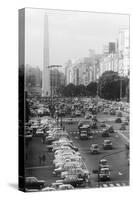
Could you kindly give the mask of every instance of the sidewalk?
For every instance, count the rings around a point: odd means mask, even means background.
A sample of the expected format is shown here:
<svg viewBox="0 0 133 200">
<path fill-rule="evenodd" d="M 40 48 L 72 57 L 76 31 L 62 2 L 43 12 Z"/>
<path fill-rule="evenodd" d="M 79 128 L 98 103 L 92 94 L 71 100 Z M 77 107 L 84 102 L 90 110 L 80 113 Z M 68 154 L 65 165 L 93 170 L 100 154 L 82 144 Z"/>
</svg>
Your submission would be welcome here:
<svg viewBox="0 0 133 200">
<path fill-rule="evenodd" d="M 28 150 L 28 158 L 25 163 L 25 167 L 27 168 L 28 167 L 33 167 L 46 166 L 50 166 L 52 165 L 53 155 L 48 153 L 46 147 L 46 145 L 42 143 L 42 138 L 40 137 L 33 137 L 31 142 L 29 144 L 27 152 Z M 43 154 L 45 154 L 46 160 L 44 164 L 42 163 L 40 163 L 40 161 L 39 156 Z"/>
</svg>

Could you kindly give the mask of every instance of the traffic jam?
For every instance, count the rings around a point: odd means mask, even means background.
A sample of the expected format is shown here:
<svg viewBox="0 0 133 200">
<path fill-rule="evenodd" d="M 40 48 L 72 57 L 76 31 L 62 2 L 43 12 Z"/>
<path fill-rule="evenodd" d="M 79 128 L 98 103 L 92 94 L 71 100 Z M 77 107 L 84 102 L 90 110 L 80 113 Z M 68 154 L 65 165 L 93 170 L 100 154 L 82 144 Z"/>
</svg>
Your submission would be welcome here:
<svg viewBox="0 0 133 200">
<path fill-rule="evenodd" d="M 129 185 L 129 104 L 125 103 L 94 98 L 53 98 L 52 105 L 49 99 L 45 99 L 31 93 L 29 94 L 27 99 L 30 110 L 30 115 L 25 127 L 25 137 L 26 151 L 25 160 L 26 164 L 25 169 L 25 183 L 26 191 L 45 191 L 66 190 L 80 188 L 92 188 L 103 187 L 124 186 Z"/>
</svg>

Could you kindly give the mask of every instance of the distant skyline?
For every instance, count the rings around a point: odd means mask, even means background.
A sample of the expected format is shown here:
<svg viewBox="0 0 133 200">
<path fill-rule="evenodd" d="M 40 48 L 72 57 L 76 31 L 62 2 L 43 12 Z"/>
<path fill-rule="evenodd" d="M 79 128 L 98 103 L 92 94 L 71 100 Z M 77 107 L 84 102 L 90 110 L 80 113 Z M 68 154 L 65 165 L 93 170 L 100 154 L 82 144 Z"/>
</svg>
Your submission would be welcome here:
<svg viewBox="0 0 133 200">
<path fill-rule="evenodd" d="M 84 12 L 78 12 L 58 10 L 34 9 L 26 8 L 25 33 L 26 34 L 25 41 L 25 63 L 34 66 L 32 67 L 39 66 L 42 70 L 43 62 L 43 50 L 44 20 L 44 16 L 47 12 L 48 17 L 49 29 L 49 41 L 50 65 L 56 64 L 63 65 L 70 59 L 78 59 L 83 57 L 87 57 L 89 53 L 89 49 L 94 49 L 98 53 L 102 53 L 103 45 L 105 45 L 109 42 L 116 42 L 117 38 L 118 38 L 119 30 L 125 28 L 129 28 L 129 16 L 124 14 L 115 14 Z"/>
</svg>

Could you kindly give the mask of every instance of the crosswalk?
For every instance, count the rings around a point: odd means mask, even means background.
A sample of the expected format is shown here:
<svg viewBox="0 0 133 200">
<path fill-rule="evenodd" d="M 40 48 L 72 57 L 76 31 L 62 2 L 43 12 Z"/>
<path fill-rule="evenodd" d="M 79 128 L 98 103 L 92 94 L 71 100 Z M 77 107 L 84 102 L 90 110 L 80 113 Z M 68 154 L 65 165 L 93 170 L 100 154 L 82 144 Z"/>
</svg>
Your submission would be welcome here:
<svg viewBox="0 0 133 200">
<path fill-rule="evenodd" d="M 76 135 L 77 134 L 78 136 L 79 132 L 77 131 L 68 131 L 68 133 L 72 135 Z M 102 131 L 96 130 L 91 132 L 93 134 L 98 134 L 102 133 Z"/>
<path fill-rule="evenodd" d="M 102 183 L 101 182 L 95 186 L 99 187 L 103 187 L 101 188 L 105 187 L 103 188 L 110 187 L 116 187 L 129 186 L 129 183 L 127 182 L 116 182 L 112 183 L 114 182 L 110 182 Z"/>
<path fill-rule="evenodd" d="M 69 131 L 69 134 L 74 135 L 78 135 L 80 133 L 77 131 Z"/>
</svg>

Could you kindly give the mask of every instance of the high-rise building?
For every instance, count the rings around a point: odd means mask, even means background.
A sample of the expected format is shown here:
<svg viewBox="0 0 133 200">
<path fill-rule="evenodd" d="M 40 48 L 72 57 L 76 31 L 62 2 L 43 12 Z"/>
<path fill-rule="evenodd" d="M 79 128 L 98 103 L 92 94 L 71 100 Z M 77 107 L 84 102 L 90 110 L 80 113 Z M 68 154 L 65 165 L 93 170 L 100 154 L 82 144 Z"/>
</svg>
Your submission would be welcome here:
<svg viewBox="0 0 133 200">
<path fill-rule="evenodd" d="M 49 38 L 48 23 L 48 18 L 47 14 L 45 14 L 44 19 L 44 42 L 43 46 L 44 44 L 43 49 L 43 66 L 42 81 L 42 96 L 44 97 L 48 96 L 47 97 L 51 95 L 50 88 L 50 69 L 48 68 L 49 64 Z"/>
<path fill-rule="evenodd" d="M 123 76 L 129 76 L 129 69 L 130 71 L 129 66 L 130 63 L 129 58 L 129 29 L 121 29 L 119 33 L 118 44 L 119 61 L 119 74 Z"/>
<path fill-rule="evenodd" d="M 101 55 L 99 54 L 95 54 L 94 50 L 89 50 L 89 55 L 90 56 L 75 60 L 74 59 L 71 63 L 69 62 L 67 63 L 65 72 L 66 80 L 66 84 L 73 83 L 75 85 L 82 85 L 80 84 L 87 86 L 90 82 L 95 81 L 97 81 L 97 75 L 99 68 L 99 61 L 101 57 Z"/>
<path fill-rule="evenodd" d="M 109 54 L 113 53 L 113 55 L 116 51 L 116 43 L 114 42 L 109 42 Z"/>
<path fill-rule="evenodd" d="M 116 53 L 116 43 L 114 42 L 109 42 L 108 44 L 104 45 L 103 50 L 104 57 L 105 56 L 109 55 L 107 54 L 111 54 L 114 53 L 112 54 Z"/>
</svg>

